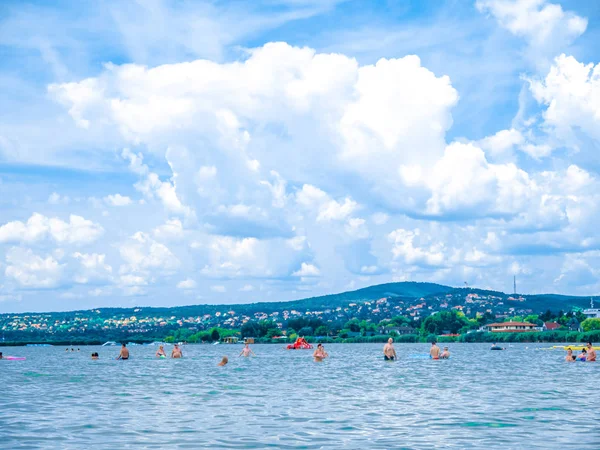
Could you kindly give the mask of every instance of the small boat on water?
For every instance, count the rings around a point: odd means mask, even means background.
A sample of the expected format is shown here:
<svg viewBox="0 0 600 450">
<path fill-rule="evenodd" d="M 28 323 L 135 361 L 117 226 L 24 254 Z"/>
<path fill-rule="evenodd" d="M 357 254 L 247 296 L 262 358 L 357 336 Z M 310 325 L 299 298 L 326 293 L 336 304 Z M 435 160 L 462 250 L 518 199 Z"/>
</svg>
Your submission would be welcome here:
<svg viewBox="0 0 600 450">
<path fill-rule="evenodd" d="M 114 341 L 108 341 L 101 345 L 104 347 L 105 346 L 117 346 L 117 343 Z"/>
<path fill-rule="evenodd" d="M 217 341 L 212 344 L 213 345 L 219 345 L 220 343 L 221 342 Z"/>
</svg>

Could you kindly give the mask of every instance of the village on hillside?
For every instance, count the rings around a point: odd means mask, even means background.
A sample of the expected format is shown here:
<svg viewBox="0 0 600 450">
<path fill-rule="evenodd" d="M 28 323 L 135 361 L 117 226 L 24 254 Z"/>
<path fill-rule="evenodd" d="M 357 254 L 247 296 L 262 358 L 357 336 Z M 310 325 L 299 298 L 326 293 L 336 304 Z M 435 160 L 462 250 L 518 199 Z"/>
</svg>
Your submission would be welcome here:
<svg viewBox="0 0 600 450">
<path fill-rule="evenodd" d="M 386 297 L 375 300 L 353 301 L 336 307 L 282 309 L 268 312 L 262 311 L 264 303 L 231 306 L 211 307 L 211 314 L 206 306 L 188 307 L 194 310 L 195 314 L 159 314 L 154 308 L 112 309 L 98 309 L 65 313 L 0 314 L 0 338 L 2 342 L 68 342 L 72 341 L 97 342 L 111 339 L 137 341 L 163 340 L 170 337 L 177 340 L 206 341 L 232 336 L 239 339 L 253 334 L 265 341 L 289 340 L 298 335 L 331 338 L 353 339 L 376 336 L 406 336 L 423 334 L 423 326 L 427 318 L 444 317 L 461 319 L 444 327 L 429 330 L 438 335 L 458 335 L 471 332 L 501 331 L 502 327 L 496 324 L 505 322 L 524 323 L 526 331 L 551 331 L 560 329 L 581 332 L 581 322 L 587 318 L 600 318 L 600 311 L 592 309 L 581 311 L 533 311 L 524 296 L 504 296 L 461 291 L 416 298 Z"/>
</svg>

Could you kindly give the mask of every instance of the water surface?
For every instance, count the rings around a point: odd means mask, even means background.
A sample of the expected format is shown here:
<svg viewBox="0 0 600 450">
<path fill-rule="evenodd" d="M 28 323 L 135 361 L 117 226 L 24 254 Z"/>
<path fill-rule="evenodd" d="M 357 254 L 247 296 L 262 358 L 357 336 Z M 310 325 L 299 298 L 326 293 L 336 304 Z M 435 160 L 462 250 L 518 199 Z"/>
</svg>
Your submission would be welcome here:
<svg viewBox="0 0 600 450">
<path fill-rule="evenodd" d="M 108 449 L 131 448 L 247 449 L 258 448 L 317 449 L 553 448 L 600 449 L 600 415 L 598 394 L 600 363 L 563 363 L 564 352 L 536 350 L 537 344 L 516 344 L 505 352 L 489 351 L 489 344 L 451 344 L 452 358 L 446 361 L 433 361 L 422 357 L 428 350 L 427 344 L 396 344 L 400 361 L 383 362 L 380 344 L 325 345 L 331 357 L 323 363 L 312 362 L 311 351 L 287 351 L 277 345 L 254 345 L 255 358 L 238 358 L 242 345 L 185 345 L 183 360 L 154 359 L 156 347 L 132 346 L 130 361 L 114 361 L 119 347 L 80 347 L 81 352 L 66 352 L 64 347 L 28 348 L 1 348 L 4 355 L 25 356 L 27 361 L 0 361 L 0 449 Z M 229 356 L 231 362 L 225 367 L 216 366 L 223 354 Z M 91 361 L 91 352 L 99 351 L 100 361 Z"/>
</svg>

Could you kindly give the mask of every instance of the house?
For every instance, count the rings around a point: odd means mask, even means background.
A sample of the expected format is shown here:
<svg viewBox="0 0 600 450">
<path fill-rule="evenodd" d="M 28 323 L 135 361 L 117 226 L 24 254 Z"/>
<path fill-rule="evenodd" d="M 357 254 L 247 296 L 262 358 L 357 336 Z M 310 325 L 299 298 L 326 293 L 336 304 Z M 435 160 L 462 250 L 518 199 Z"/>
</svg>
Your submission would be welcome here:
<svg viewBox="0 0 600 450">
<path fill-rule="evenodd" d="M 559 329 L 562 326 L 556 322 L 545 322 L 543 325 L 543 331 L 551 331 Z"/>
<path fill-rule="evenodd" d="M 487 324 L 484 328 L 491 332 L 525 332 L 536 331 L 536 325 L 531 323 L 523 322 L 514 322 L 506 322 Z"/>
<path fill-rule="evenodd" d="M 569 321 L 567 325 L 569 331 L 580 331 L 580 324 L 578 320 L 574 317 L 572 317 Z"/>
<path fill-rule="evenodd" d="M 415 334 L 415 329 L 411 327 L 407 326 L 401 326 L 399 327 L 384 327 L 380 329 L 380 334 L 390 334 L 393 332 L 397 333 L 399 335 L 404 335 Z"/>
<path fill-rule="evenodd" d="M 591 299 L 590 308 L 583 310 L 583 314 L 588 318 L 600 318 L 600 308 L 595 308 L 593 299 Z"/>
</svg>

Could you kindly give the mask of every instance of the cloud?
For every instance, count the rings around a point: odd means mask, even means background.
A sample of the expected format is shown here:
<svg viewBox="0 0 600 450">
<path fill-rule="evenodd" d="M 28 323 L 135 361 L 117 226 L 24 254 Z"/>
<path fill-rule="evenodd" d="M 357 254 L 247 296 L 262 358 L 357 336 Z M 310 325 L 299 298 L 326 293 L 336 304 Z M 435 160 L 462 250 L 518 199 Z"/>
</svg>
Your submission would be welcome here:
<svg viewBox="0 0 600 450">
<path fill-rule="evenodd" d="M 91 130 L 110 128 L 127 142 L 144 145 L 154 154 L 165 153 L 173 173 L 172 181 L 163 181 L 143 164 L 141 154 L 126 151 L 123 156 L 130 161 L 130 168 L 142 178 L 136 187 L 148 197 L 159 197 L 170 211 L 185 213 L 199 199 L 191 197 L 201 190 L 205 203 L 209 191 L 223 204 L 230 204 L 232 198 L 256 189 L 257 184 L 268 189 L 271 204 L 279 207 L 286 202 L 284 179 L 302 180 L 306 189 L 317 186 L 318 180 L 351 172 L 366 184 L 370 193 L 394 204 L 401 200 L 392 193 L 398 181 L 398 169 L 401 164 L 430 164 L 443 154 L 445 133 L 452 124 L 451 110 L 458 101 L 457 93 L 446 76 L 439 77 L 423 66 L 417 56 L 380 60 L 374 65 L 359 65 L 356 60 L 345 55 L 317 53 L 314 49 L 293 47 L 284 43 L 269 43 L 249 51 L 245 61 L 222 64 L 203 59 L 151 68 L 133 64 L 118 66 L 109 64 L 98 77 L 81 81 L 81 87 L 66 83 L 53 85 L 48 89 L 53 97 L 61 100 L 76 121 L 86 120 Z M 350 195 L 323 206 L 319 216 L 321 221 L 336 220 L 357 206 Z M 81 97 L 74 92 L 91 87 L 97 95 Z M 273 178 L 267 181 L 263 171 Z M 360 182 L 355 189 L 362 192 Z"/>
<path fill-rule="evenodd" d="M 572 12 L 563 10 L 561 5 L 542 0 L 477 0 L 476 7 L 481 12 L 488 13 L 495 17 L 499 24 L 515 35 L 526 39 L 531 49 L 530 53 L 532 57 L 537 59 L 543 56 L 553 56 L 559 51 L 570 44 L 577 38 L 585 32 L 588 23 L 587 19 L 579 16 Z"/>
<path fill-rule="evenodd" d="M 521 132 L 513 128 L 506 130 L 502 130 L 491 136 L 485 138 L 480 141 L 479 144 L 484 151 L 493 158 L 497 158 L 506 155 L 512 155 L 514 148 L 523 144 L 525 139 Z"/>
<path fill-rule="evenodd" d="M 126 241 L 120 244 L 118 248 L 121 256 L 126 265 L 119 270 L 122 272 L 142 272 L 154 270 L 159 270 L 163 273 L 167 273 L 175 270 L 180 266 L 180 261 L 170 250 L 167 246 L 152 239 L 147 233 L 141 232 L 137 232 Z"/>
<path fill-rule="evenodd" d="M 182 281 L 177 284 L 177 288 L 186 290 L 189 289 L 195 289 L 197 285 L 197 283 L 193 280 L 191 279 L 187 279 Z"/>
<path fill-rule="evenodd" d="M 524 209 L 536 188 L 528 174 L 512 163 L 502 164 L 493 164 L 488 162 L 482 149 L 472 143 L 455 142 L 447 146 L 443 157 L 437 161 L 430 172 L 420 168 L 412 178 L 405 180 L 411 185 L 422 185 L 431 192 L 424 213 L 442 217 L 480 217 L 490 215 L 513 215 Z"/>
<path fill-rule="evenodd" d="M 561 142 L 573 148 L 579 150 L 582 144 L 579 134 L 583 133 L 596 141 L 600 140 L 600 64 L 587 64 L 581 63 L 571 56 L 563 55 L 557 57 L 545 78 L 541 79 L 534 78 L 530 79 L 530 89 L 535 99 L 548 108 L 543 112 L 544 124 Z"/>
<path fill-rule="evenodd" d="M 337 221 L 346 219 L 353 211 L 357 209 L 358 204 L 351 199 L 347 197 L 340 202 L 333 199 L 326 193 L 320 189 L 314 186 L 305 184 L 296 194 L 296 202 L 316 215 L 317 222 Z"/>
<path fill-rule="evenodd" d="M 111 278 L 113 268 L 105 262 L 106 258 L 105 254 L 94 253 L 90 254 L 76 252 L 71 255 L 74 259 L 78 260 L 81 266 L 74 277 L 74 281 L 79 284 L 87 284 L 93 282 L 108 282 Z"/>
<path fill-rule="evenodd" d="M 345 230 L 347 235 L 355 239 L 365 239 L 369 237 L 369 231 L 366 224 L 366 220 L 361 218 L 350 218 L 345 226 Z"/>
<path fill-rule="evenodd" d="M 95 241 L 104 233 L 104 229 L 100 225 L 76 215 L 70 215 L 69 222 L 65 222 L 58 218 L 49 218 L 38 213 L 34 213 L 26 222 L 13 221 L 0 226 L 0 243 L 15 242 L 34 243 L 49 238 L 60 244 L 67 244 L 84 245 Z"/>
<path fill-rule="evenodd" d="M 241 292 L 250 292 L 255 290 L 255 288 L 253 285 L 247 284 L 243 286 L 238 290 Z"/>
<path fill-rule="evenodd" d="M 152 232 L 155 238 L 160 240 L 163 239 L 169 240 L 170 239 L 181 239 L 184 235 L 184 229 L 181 220 L 175 218 L 167 220 L 164 224 L 157 227 Z"/>
<path fill-rule="evenodd" d="M 131 204 L 132 202 L 131 198 L 127 196 L 123 196 L 119 194 L 114 194 L 116 195 L 109 195 L 105 197 L 104 198 L 105 203 L 106 203 L 111 206 L 127 206 Z"/>
<path fill-rule="evenodd" d="M 426 235 L 421 236 L 421 232 L 418 228 L 413 230 L 397 229 L 391 232 L 387 237 L 393 245 L 392 252 L 395 259 L 402 259 L 406 264 L 413 265 L 439 266 L 445 263 L 445 258 L 444 254 L 445 248 L 444 244 L 440 242 L 432 242 L 432 238 Z"/>
<path fill-rule="evenodd" d="M 32 250 L 23 248 L 13 247 L 6 254 L 6 263 L 5 276 L 16 281 L 20 287 L 32 289 L 48 289 L 60 286 L 63 276 L 65 265 L 59 263 L 56 259 L 49 255 L 43 257 L 35 254 Z"/>
<path fill-rule="evenodd" d="M 141 181 L 135 184 L 136 189 L 150 199 L 158 198 L 165 208 L 172 213 L 181 214 L 187 217 L 193 216 L 193 210 L 189 207 L 182 204 L 177 194 L 175 182 L 161 181 L 158 175 L 150 170 L 143 162 L 143 156 L 140 154 L 135 154 L 126 148 L 122 153 L 122 157 L 128 160 L 131 171 L 141 176 Z"/>
<path fill-rule="evenodd" d="M 69 204 L 71 199 L 67 196 L 62 196 L 55 192 L 54 192 L 49 196 L 48 201 L 48 203 L 54 205 L 65 204 Z"/>
<path fill-rule="evenodd" d="M 222 293 L 226 292 L 226 290 L 225 286 L 221 285 L 212 285 L 210 288 L 212 292 Z"/>
<path fill-rule="evenodd" d="M 201 252 L 198 256 L 198 263 L 203 267 L 200 271 L 204 276 L 215 278 L 279 278 L 287 276 L 293 268 L 299 265 L 301 259 L 307 257 L 309 253 L 305 240 L 296 238 L 288 239 L 277 238 L 275 239 L 237 238 L 226 236 L 209 236 L 201 247 Z"/>
<path fill-rule="evenodd" d="M 321 275 L 319 268 L 314 265 L 309 263 L 303 262 L 300 267 L 300 269 L 292 273 L 293 276 L 298 277 L 317 277 Z"/>
</svg>

